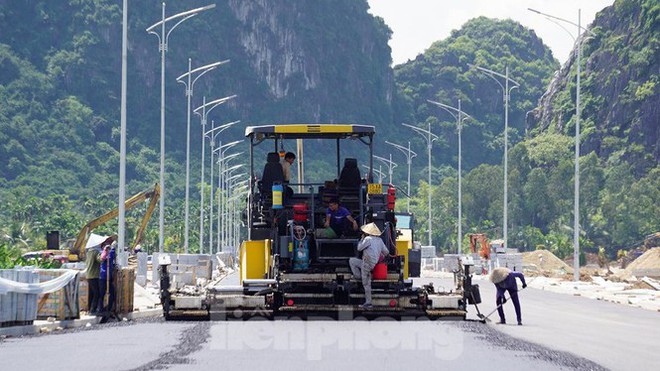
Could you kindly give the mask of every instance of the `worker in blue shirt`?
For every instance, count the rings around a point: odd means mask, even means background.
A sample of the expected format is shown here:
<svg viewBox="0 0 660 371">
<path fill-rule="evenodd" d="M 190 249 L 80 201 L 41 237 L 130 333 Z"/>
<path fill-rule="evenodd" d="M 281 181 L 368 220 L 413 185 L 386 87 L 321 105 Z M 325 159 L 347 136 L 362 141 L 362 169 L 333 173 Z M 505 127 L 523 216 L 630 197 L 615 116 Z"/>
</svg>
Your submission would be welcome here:
<svg viewBox="0 0 660 371">
<path fill-rule="evenodd" d="M 515 278 L 520 279 L 523 289 L 527 287 L 524 275 L 520 272 L 516 272 L 504 267 L 494 269 L 491 275 L 491 281 L 495 284 L 497 291 L 496 298 L 497 308 L 500 319 L 499 324 L 506 324 L 504 313 L 502 306 L 506 301 L 505 292 L 508 292 L 515 309 L 518 325 L 522 325 L 520 304 L 518 296 L 518 287 Z"/>
<path fill-rule="evenodd" d="M 336 199 L 331 199 L 328 206 L 329 206 L 326 213 L 326 219 L 324 224 L 325 230 L 325 238 L 336 238 L 346 234 L 351 230 L 356 231 L 358 230 L 358 223 L 351 215 L 350 211 L 344 207 L 339 205 L 339 201 Z"/>
<path fill-rule="evenodd" d="M 100 284 L 100 292 L 98 306 L 98 312 L 112 311 L 115 298 L 115 292 L 113 272 L 115 264 L 116 252 L 116 243 L 114 240 L 114 236 L 107 238 L 102 244 L 103 250 L 101 254 L 101 262 L 99 282 Z M 108 295 L 108 305 L 104 309 L 104 299 L 107 291 Z"/>
</svg>

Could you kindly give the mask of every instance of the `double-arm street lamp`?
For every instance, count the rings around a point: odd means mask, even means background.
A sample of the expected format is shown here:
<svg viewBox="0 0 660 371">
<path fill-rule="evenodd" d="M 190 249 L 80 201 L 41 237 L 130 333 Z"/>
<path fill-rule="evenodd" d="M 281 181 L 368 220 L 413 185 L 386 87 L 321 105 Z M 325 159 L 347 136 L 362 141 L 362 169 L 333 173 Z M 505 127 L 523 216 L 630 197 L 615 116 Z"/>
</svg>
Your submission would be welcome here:
<svg viewBox="0 0 660 371">
<path fill-rule="evenodd" d="M 177 82 L 184 84 L 186 88 L 185 93 L 187 100 L 187 119 L 186 142 L 186 173 L 185 196 L 185 221 L 184 244 L 184 252 L 188 254 L 189 242 L 189 195 L 190 151 L 190 138 L 191 116 L 191 100 L 193 93 L 195 82 L 205 74 L 215 69 L 221 65 L 229 62 L 229 60 L 220 61 L 199 67 L 193 70 L 192 67 L 192 61 L 190 57 L 188 60 L 188 72 L 185 73 L 176 78 Z M 197 76 L 193 79 L 193 75 Z"/>
<path fill-rule="evenodd" d="M 549 20 L 562 28 L 570 35 L 577 47 L 576 100 L 576 115 L 575 138 L 574 197 L 574 224 L 573 229 L 574 251 L 574 281 L 579 281 L 579 222 L 579 188 L 580 184 L 579 173 L 580 139 L 580 121 L 581 117 L 580 104 L 581 45 L 587 38 L 583 38 L 583 31 L 588 33 L 592 36 L 597 36 L 593 32 L 581 26 L 581 10 L 578 8 L 578 24 L 571 21 L 544 13 L 530 8 L 527 9 L 533 12 L 544 16 Z M 577 38 L 559 23 L 555 21 L 560 21 L 577 27 Z"/>
<path fill-rule="evenodd" d="M 457 244 L 457 254 L 461 255 L 461 248 L 463 235 L 462 234 L 462 159 L 462 143 L 461 136 L 463 121 L 467 119 L 472 119 L 472 117 L 461 110 L 461 100 L 459 99 L 457 108 L 441 103 L 429 100 L 426 100 L 430 103 L 435 105 L 444 110 L 454 117 L 456 121 L 458 136 L 458 199 Z"/>
<path fill-rule="evenodd" d="M 432 204 L 431 195 L 432 191 L 431 186 L 431 175 L 432 169 L 431 164 L 432 152 L 431 154 L 432 146 L 432 142 L 437 140 L 440 138 L 431 132 L 431 124 L 429 121 L 428 125 L 428 129 L 423 129 L 418 127 L 403 123 L 402 125 L 408 127 L 427 140 L 428 156 L 428 185 L 429 189 L 428 192 L 428 245 L 432 247 Z"/>
<path fill-rule="evenodd" d="M 375 168 L 371 169 L 370 169 L 369 165 L 362 164 L 364 165 L 362 165 L 367 171 L 371 170 L 376 173 L 379 177 L 379 179 L 378 183 L 382 183 L 382 180 L 384 176 L 384 174 L 380 168 L 378 169 Z M 373 182 L 373 179 L 371 179 L 370 182 Z"/>
<path fill-rule="evenodd" d="M 237 158 L 245 152 L 238 152 L 233 154 L 225 155 L 222 152 L 222 157 L 219 159 L 218 164 L 220 172 L 224 176 L 225 171 L 221 170 L 230 164 L 230 161 Z M 223 192 L 221 191 L 220 196 L 218 199 L 218 208 L 223 216 L 227 207 L 227 197 L 228 191 Z M 219 242 L 221 238 L 224 244 L 226 236 L 224 225 L 223 224 L 222 233 L 219 232 Z M 226 185 L 221 185 L 219 181 L 218 187 L 222 187 L 228 190 L 231 189 Z M 239 167 L 243 166 L 242 163 Z"/>
<path fill-rule="evenodd" d="M 389 158 L 390 159 L 375 155 L 373 157 L 381 161 L 387 166 L 388 166 L 388 179 L 390 184 L 394 184 L 393 179 L 393 169 L 397 167 L 398 165 L 394 162 L 393 162 L 391 158 L 391 154 L 389 154 Z"/>
<path fill-rule="evenodd" d="M 228 192 L 230 179 L 232 179 L 232 173 L 245 165 L 243 164 L 238 164 L 224 169 L 225 164 L 225 161 L 221 159 L 222 160 L 218 160 L 218 168 L 224 168 L 220 172 L 221 176 L 219 177 L 218 188 L 219 195 L 218 198 L 218 213 L 217 236 L 217 245 L 216 249 L 218 252 L 223 251 L 226 244 L 227 232 L 226 234 L 227 222 L 225 216 L 227 212 L 227 205 L 225 204 L 227 199 L 226 193 Z"/>
<path fill-rule="evenodd" d="M 411 191 L 411 167 L 412 159 L 418 155 L 410 149 L 410 141 L 408 141 L 408 146 L 407 148 L 398 144 L 387 141 L 384 141 L 388 144 L 391 145 L 402 152 L 406 156 L 407 160 L 408 169 L 407 178 L 407 191 L 408 195 L 407 200 L 407 212 L 410 213 L 410 198 L 412 194 Z"/>
<path fill-rule="evenodd" d="M 161 190 L 159 212 L 159 252 L 164 252 L 164 211 L 166 192 L 164 177 L 165 169 L 164 160 L 165 162 L 165 54 L 168 48 L 168 40 L 171 33 L 178 25 L 203 11 L 214 8 L 215 4 L 210 5 L 182 12 L 166 18 L 165 15 L 166 2 L 162 2 L 162 20 L 145 29 L 148 33 L 156 35 L 159 40 L 159 50 L 161 53 L 161 121 L 160 134 L 161 138 L 160 143 L 160 184 Z M 167 22 L 176 21 L 178 21 L 168 31 L 166 28 Z M 160 27 L 160 34 L 156 31 Z"/>
<path fill-rule="evenodd" d="M 213 149 L 215 145 L 215 139 L 219 133 L 207 135 L 211 142 L 211 161 L 210 165 L 211 171 L 210 188 L 209 211 L 210 209 L 209 222 L 209 254 L 213 254 L 213 218 L 214 202 L 215 198 L 214 193 L 214 164 L 213 160 L 215 152 L 222 153 L 223 149 L 227 149 L 232 147 L 240 141 L 231 142 L 223 145 L 220 140 L 220 144 L 217 149 Z M 218 180 L 218 186 L 219 188 L 222 177 L 222 172 L 219 171 Z"/>
<path fill-rule="evenodd" d="M 200 116 L 202 125 L 201 163 L 200 198 L 200 234 L 199 232 L 200 253 L 203 253 L 203 241 L 204 219 L 204 179 L 205 149 L 205 138 L 217 130 L 224 130 L 233 125 L 239 122 L 239 121 L 232 122 L 212 129 L 208 134 L 206 131 L 206 127 L 208 115 L 214 108 L 236 97 L 236 95 L 225 97 L 206 103 L 206 97 L 203 98 L 203 105 L 195 109 L 193 112 Z"/>
<path fill-rule="evenodd" d="M 238 241 L 240 233 L 240 226 L 239 217 L 240 219 L 239 209 L 237 204 L 243 195 L 247 193 L 248 188 L 248 179 L 243 179 L 230 185 L 231 195 L 228 199 L 228 204 L 231 208 L 231 222 L 229 230 L 228 228 L 229 235 L 228 239 L 232 248 L 230 253 L 235 254 L 236 247 L 238 247 L 239 241 Z"/>
<path fill-rule="evenodd" d="M 510 94 L 513 89 L 519 88 L 520 84 L 509 77 L 509 69 L 507 65 L 505 68 L 505 75 L 486 68 L 469 64 L 470 67 L 475 69 L 494 80 L 502 89 L 505 108 L 504 151 L 504 167 L 503 174 L 504 186 L 503 209 L 503 237 L 505 247 L 508 247 L 508 117 Z M 504 84 L 499 80 L 504 79 Z M 514 85 L 510 87 L 509 83 Z"/>
</svg>

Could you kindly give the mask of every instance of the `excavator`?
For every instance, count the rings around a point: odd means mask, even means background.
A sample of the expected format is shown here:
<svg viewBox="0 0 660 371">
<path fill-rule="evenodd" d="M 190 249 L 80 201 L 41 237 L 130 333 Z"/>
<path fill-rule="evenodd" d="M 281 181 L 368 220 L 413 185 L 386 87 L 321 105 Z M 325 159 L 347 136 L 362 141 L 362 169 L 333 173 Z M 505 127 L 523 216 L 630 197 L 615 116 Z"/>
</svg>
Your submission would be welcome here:
<svg viewBox="0 0 660 371">
<path fill-rule="evenodd" d="M 131 247 L 134 248 L 141 242 L 144 231 L 157 204 L 160 196 L 160 187 L 157 182 L 153 188 L 138 193 L 125 201 L 125 210 L 127 211 L 147 200 L 151 200 L 150 201 L 140 226 L 136 233 L 134 241 Z M 89 237 L 93 230 L 99 226 L 118 216 L 119 210 L 120 209 L 116 208 L 90 221 L 82 228 L 73 244 L 69 249 L 69 261 L 74 262 L 84 260 L 85 256 L 85 247 Z"/>
<path fill-rule="evenodd" d="M 449 290 L 434 288 L 432 284 L 416 286 L 410 278 L 409 255 L 412 233 L 402 233 L 397 226 L 394 187 L 373 182 L 373 158 L 375 126 L 348 124 L 284 124 L 246 127 L 245 135 L 248 143 L 250 172 L 245 219 L 248 238 L 240 245 L 239 256 L 238 285 L 207 285 L 201 295 L 192 296 L 171 287 L 167 259 L 159 260 L 161 300 L 165 318 L 169 320 L 190 318 L 187 315 L 202 315 L 211 320 L 247 319 L 318 318 L 352 319 L 355 315 L 367 318 L 396 318 L 465 319 L 468 304 L 478 304 L 480 300 L 478 285 L 471 284 L 470 264 L 460 265 L 456 288 Z M 373 308 L 365 309 L 359 306 L 366 299 L 361 281 L 352 276 L 348 260 L 358 255 L 359 229 L 355 234 L 347 230 L 333 238 L 322 233 L 329 201 L 338 199 L 360 225 L 375 223 L 382 232 L 381 236 L 390 256 L 374 271 L 372 284 Z M 318 151 L 318 142 L 331 142 L 330 149 L 324 158 L 335 163 L 336 179 L 299 180 L 294 184 L 285 182 L 277 151 L 284 140 L 299 143 L 310 140 Z M 362 148 L 360 158 L 343 157 L 342 146 L 347 140 Z M 267 153 L 264 165 L 264 153 L 255 149 L 265 142 Z M 366 174 L 360 174 L 359 158 L 368 170 Z M 299 147 L 299 167 L 304 165 Z M 255 167 L 264 166 L 259 177 Z M 304 174 L 314 176 L 310 169 L 305 169 Z"/>
</svg>

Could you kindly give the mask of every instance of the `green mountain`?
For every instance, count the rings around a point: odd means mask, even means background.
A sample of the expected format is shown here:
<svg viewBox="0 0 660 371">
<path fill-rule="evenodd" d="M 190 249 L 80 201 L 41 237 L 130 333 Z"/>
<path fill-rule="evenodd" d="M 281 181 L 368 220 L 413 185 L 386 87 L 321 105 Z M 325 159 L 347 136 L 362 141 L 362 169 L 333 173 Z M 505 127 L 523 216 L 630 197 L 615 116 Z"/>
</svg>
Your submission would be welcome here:
<svg viewBox="0 0 660 371">
<path fill-rule="evenodd" d="M 576 51 L 554 77 L 558 64 L 534 34 L 510 21 L 494 21 L 480 18 L 468 22 L 447 39 L 435 43 L 421 56 L 395 69 L 397 86 L 411 108 L 411 121 L 436 128 L 442 139 L 432 155 L 435 162 L 453 167 L 435 174 L 433 193 L 434 244 L 455 252 L 457 199 L 455 119 L 425 102 L 430 99 L 455 106 L 460 97 L 463 110 L 476 119 L 467 121 L 463 133 L 464 164 L 463 185 L 463 230 L 467 232 L 488 232 L 490 236 L 501 237 L 503 222 L 503 168 L 502 164 L 503 100 L 501 89 L 493 80 L 469 69 L 468 62 L 503 73 L 505 66 L 509 65 L 510 77 L 522 84 L 512 94 L 509 118 L 510 133 L 508 215 L 509 245 L 525 249 L 548 245 L 561 257 L 572 253 L 574 144 L 576 84 Z M 633 246 L 647 235 L 660 229 L 660 191 L 658 157 L 659 122 L 658 51 L 660 6 L 656 1 L 620 0 L 599 13 L 590 29 L 596 36 L 584 42 L 581 79 L 582 123 L 580 169 L 580 245 L 590 252 L 602 247 L 613 256 L 618 249 Z M 423 180 L 414 202 L 423 235 L 426 231 L 428 188 Z M 424 151 L 421 141 L 416 148 Z"/>
<path fill-rule="evenodd" d="M 572 141 L 575 85 L 574 58 L 562 68 L 534 32 L 510 20 L 473 19 L 411 61 L 392 68 L 388 42 L 391 32 L 382 19 L 369 15 L 367 0 L 259 1 L 220 0 L 216 7 L 180 24 L 170 35 L 166 59 L 166 192 L 166 245 L 171 248 L 182 247 L 185 158 L 186 102 L 183 86 L 175 78 L 187 71 L 189 57 L 194 68 L 228 58 L 232 61 L 205 75 L 195 85 L 193 105 L 237 93 L 238 98 L 214 110 L 209 119 L 218 124 L 241 119 L 242 123 L 223 133 L 223 141 L 241 139 L 246 125 L 295 122 L 353 122 L 377 125 L 377 156 L 392 154 L 398 165 L 394 181 L 405 179 L 405 160 L 383 141 L 388 140 L 405 145 L 408 140 L 419 155 L 413 162 L 413 210 L 418 216 L 421 236 L 425 236 L 428 191 L 433 195 L 433 243 L 446 251 L 456 244 L 457 142 L 455 119 L 425 100 L 429 99 L 454 106 L 458 104 L 474 119 L 465 121 L 463 132 L 463 231 L 486 231 L 493 237 L 501 236 L 504 111 L 501 88 L 489 77 L 469 67 L 469 63 L 503 73 L 506 68 L 520 87 L 512 91 L 509 113 L 509 244 L 526 249 L 545 244 L 563 254 L 570 249 L 572 210 Z M 64 239 L 72 237 L 86 220 L 112 208 L 117 200 L 121 47 L 121 0 L 14 1 L 0 0 L 0 200 L 0 228 L 9 244 L 42 247 L 46 230 L 60 230 Z M 658 6 L 655 1 L 620 0 L 599 14 L 591 29 L 597 36 L 585 43 L 583 58 L 582 226 L 585 247 L 624 248 L 660 227 L 658 178 Z M 129 1 L 128 106 L 128 195 L 149 188 L 158 180 L 160 129 L 160 57 L 157 38 L 144 30 L 161 19 L 161 1 Z M 199 184 L 201 133 L 199 118 L 193 115 L 191 215 L 198 215 L 200 188 Z M 433 145 L 433 188 L 426 184 L 426 142 L 401 123 L 431 128 L 441 139 Z M 314 151 L 307 151 L 307 163 L 321 179 L 332 178 L 332 167 L 322 162 L 326 147 L 314 145 Z M 167 3 L 167 16 L 208 4 L 205 0 Z M 190 246 L 197 246 L 198 218 L 192 218 Z M 156 227 L 148 230 L 145 246 L 153 246 L 157 238 Z M 129 228 L 136 228 L 140 210 L 127 216 Z"/>
</svg>

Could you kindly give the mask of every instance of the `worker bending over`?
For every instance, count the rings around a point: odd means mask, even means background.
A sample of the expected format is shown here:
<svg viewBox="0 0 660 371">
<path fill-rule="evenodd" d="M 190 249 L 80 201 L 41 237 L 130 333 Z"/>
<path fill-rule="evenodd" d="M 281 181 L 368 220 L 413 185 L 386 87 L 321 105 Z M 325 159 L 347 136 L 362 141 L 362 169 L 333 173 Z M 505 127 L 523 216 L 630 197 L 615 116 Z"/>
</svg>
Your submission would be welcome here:
<svg viewBox="0 0 660 371">
<path fill-rule="evenodd" d="M 504 313 L 502 306 L 506 301 L 505 293 L 507 290 L 514 305 L 517 318 L 518 325 L 522 325 L 521 316 L 521 310 L 518 295 L 518 287 L 515 279 L 516 277 L 521 280 L 523 289 L 527 287 L 524 275 L 520 272 L 516 272 L 504 267 L 494 269 L 491 275 L 491 280 L 495 285 L 497 289 L 496 300 L 498 313 L 500 318 L 499 324 L 506 324 Z"/>
<path fill-rule="evenodd" d="M 385 256 L 389 254 L 389 251 L 380 237 L 381 232 L 375 223 L 370 223 L 360 227 L 363 234 L 361 239 L 357 247 L 358 251 L 362 253 L 362 259 L 354 258 L 349 258 L 349 265 L 354 276 L 357 280 L 361 278 L 365 294 L 365 303 L 360 306 L 366 309 L 372 308 L 371 282 L 372 276 L 372 272 L 376 264 Z"/>
</svg>

